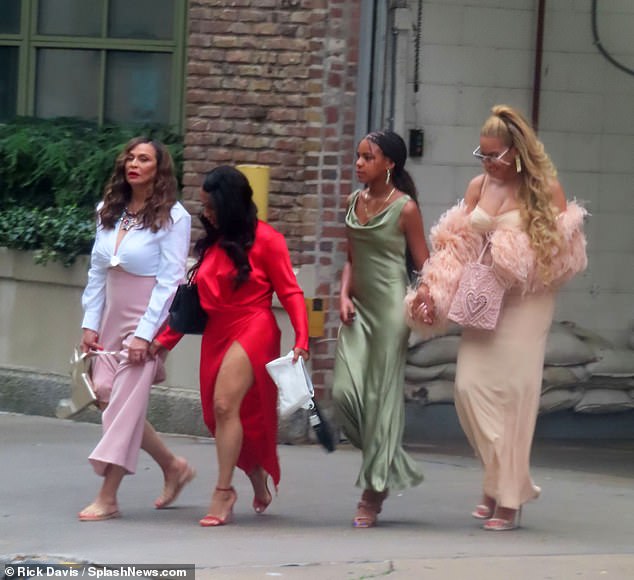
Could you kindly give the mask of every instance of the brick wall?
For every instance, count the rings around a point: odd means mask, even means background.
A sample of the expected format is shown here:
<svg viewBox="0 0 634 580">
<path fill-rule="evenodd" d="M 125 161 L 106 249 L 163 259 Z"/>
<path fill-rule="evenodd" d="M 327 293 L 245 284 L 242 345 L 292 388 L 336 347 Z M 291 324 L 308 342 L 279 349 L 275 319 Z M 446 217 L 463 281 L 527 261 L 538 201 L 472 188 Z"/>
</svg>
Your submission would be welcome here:
<svg viewBox="0 0 634 580">
<path fill-rule="evenodd" d="M 314 265 L 317 277 L 315 297 L 322 298 L 328 308 L 326 338 L 335 338 L 338 321 L 337 294 L 339 275 L 345 254 L 343 218 L 346 198 L 352 188 L 354 153 L 356 83 L 358 55 L 359 3 L 342 0 L 191 0 L 189 14 L 189 42 L 187 60 L 184 203 L 193 214 L 198 212 L 197 197 L 203 174 L 218 164 L 252 163 L 269 165 L 271 169 L 268 221 L 285 235 L 294 265 Z M 335 342 L 313 339 L 311 346 L 313 357 L 313 378 L 316 385 L 329 387 Z M 194 238 L 201 232 L 194 229 Z"/>
</svg>

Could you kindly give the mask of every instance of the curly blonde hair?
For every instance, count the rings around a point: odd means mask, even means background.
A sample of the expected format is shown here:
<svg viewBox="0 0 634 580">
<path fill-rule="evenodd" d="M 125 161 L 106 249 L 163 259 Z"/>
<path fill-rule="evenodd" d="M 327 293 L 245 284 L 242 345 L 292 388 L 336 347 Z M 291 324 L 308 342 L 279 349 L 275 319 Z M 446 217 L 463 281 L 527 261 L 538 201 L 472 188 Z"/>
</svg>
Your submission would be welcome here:
<svg viewBox="0 0 634 580">
<path fill-rule="evenodd" d="M 562 248 L 562 240 L 556 225 L 556 213 L 552 205 L 551 186 L 557 175 L 556 169 L 546 152 L 543 145 L 526 119 L 515 109 L 506 105 L 496 105 L 491 110 L 492 114 L 484 123 L 480 132 L 481 136 L 499 138 L 506 146 L 515 148 L 521 164 L 521 184 L 518 193 L 521 214 L 532 247 L 536 254 L 537 270 L 545 285 L 550 285 L 556 273 L 553 269 L 553 260 Z"/>
</svg>

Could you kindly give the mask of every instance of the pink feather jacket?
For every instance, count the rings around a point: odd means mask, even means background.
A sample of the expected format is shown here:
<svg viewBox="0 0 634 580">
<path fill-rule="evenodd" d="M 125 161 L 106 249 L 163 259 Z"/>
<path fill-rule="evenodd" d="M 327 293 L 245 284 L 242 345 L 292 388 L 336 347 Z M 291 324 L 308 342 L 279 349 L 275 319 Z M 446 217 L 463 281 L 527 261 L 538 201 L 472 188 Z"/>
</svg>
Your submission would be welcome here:
<svg viewBox="0 0 634 580">
<path fill-rule="evenodd" d="M 416 292 L 413 287 L 408 291 L 405 301 L 408 324 L 424 338 L 446 333 L 448 324 L 447 315 L 461 276 L 464 264 L 478 259 L 485 238 L 471 226 L 465 203 L 460 202 L 445 213 L 430 231 L 431 255 L 423 267 L 419 281 L 428 284 L 435 306 L 435 319 L 432 325 L 425 324 L 419 313 L 413 311 L 412 304 Z M 563 247 L 554 260 L 555 277 L 547 288 L 536 271 L 535 255 L 527 233 L 514 227 L 499 225 L 491 235 L 491 258 L 495 273 L 506 288 L 518 289 L 522 293 L 534 293 L 559 287 L 587 267 L 586 242 L 582 224 L 588 211 L 575 202 L 569 202 L 566 210 L 558 215 L 557 224 L 563 240 Z"/>
</svg>

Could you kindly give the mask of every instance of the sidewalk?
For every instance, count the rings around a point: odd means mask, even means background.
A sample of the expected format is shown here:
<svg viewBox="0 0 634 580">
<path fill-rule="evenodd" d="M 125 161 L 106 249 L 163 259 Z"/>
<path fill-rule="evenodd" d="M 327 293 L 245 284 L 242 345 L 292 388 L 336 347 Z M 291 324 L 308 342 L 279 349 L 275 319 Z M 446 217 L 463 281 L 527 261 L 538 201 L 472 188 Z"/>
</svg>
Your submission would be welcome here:
<svg viewBox="0 0 634 580">
<path fill-rule="evenodd" d="M 159 469 L 143 455 L 136 476 L 125 480 L 120 494 L 121 519 L 95 523 L 77 522 L 75 513 L 94 498 L 99 482 L 85 459 L 101 433 L 96 425 L 22 415 L 0 414 L 0 440 L 3 468 L 0 483 L 0 563 L 9 563 L 18 557 L 95 563 L 150 564 L 197 564 L 197 579 L 251 579 L 275 577 L 306 580 L 354 579 L 382 577 L 398 579 L 592 579 L 629 579 L 634 577 L 634 442 L 597 442 L 592 445 L 537 443 L 533 475 L 543 492 L 541 500 L 525 507 L 521 530 L 504 533 L 484 533 L 468 514 L 479 498 L 480 468 L 464 446 L 431 444 L 413 450 L 427 480 L 417 488 L 393 495 L 387 500 L 377 529 L 355 530 L 349 525 L 360 493 L 353 485 L 359 463 L 359 453 L 347 445 L 328 455 L 318 446 L 280 446 L 283 476 L 278 495 L 265 515 L 257 516 L 250 507 L 251 495 L 247 478 L 238 472 L 235 483 L 239 497 L 234 524 L 214 529 L 198 527 L 197 520 L 205 513 L 215 472 L 215 450 L 212 440 L 185 436 L 167 436 L 169 447 L 188 458 L 198 468 L 198 477 L 186 488 L 173 509 L 156 510 L 151 506 L 162 485 Z"/>
</svg>

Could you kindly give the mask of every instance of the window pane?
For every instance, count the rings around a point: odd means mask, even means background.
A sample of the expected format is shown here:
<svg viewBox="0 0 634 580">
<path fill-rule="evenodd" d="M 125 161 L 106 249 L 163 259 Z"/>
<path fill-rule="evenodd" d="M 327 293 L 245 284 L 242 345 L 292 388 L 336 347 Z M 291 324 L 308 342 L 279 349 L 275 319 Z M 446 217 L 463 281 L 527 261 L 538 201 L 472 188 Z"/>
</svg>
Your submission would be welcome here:
<svg viewBox="0 0 634 580">
<path fill-rule="evenodd" d="M 0 0 L 0 34 L 20 34 L 20 20 L 21 0 Z"/>
<path fill-rule="evenodd" d="M 16 116 L 17 94 L 18 70 L 18 59 L 19 51 L 17 47 L 0 47 L 0 123 L 11 119 Z"/>
<path fill-rule="evenodd" d="M 109 52 L 107 62 L 106 75 L 105 121 L 120 123 L 169 123 L 171 79 L 171 55 L 158 53 L 124 52 Z"/>
<path fill-rule="evenodd" d="M 94 120 L 98 119 L 98 96 L 100 61 L 100 51 L 60 49 L 40 49 L 37 54 L 36 89 L 36 116 L 41 117 L 71 116 Z"/>
<path fill-rule="evenodd" d="M 39 0 L 38 33 L 45 35 L 58 35 L 81 36 L 100 37 L 103 11 L 103 0 Z"/>
<path fill-rule="evenodd" d="M 132 2 L 128 0 L 110 0 L 109 36 L 115 38 L 153 39 L 162 40 L 173 38 L 174 30 L 174 0 L 136 0 Z"/>
</svg>

